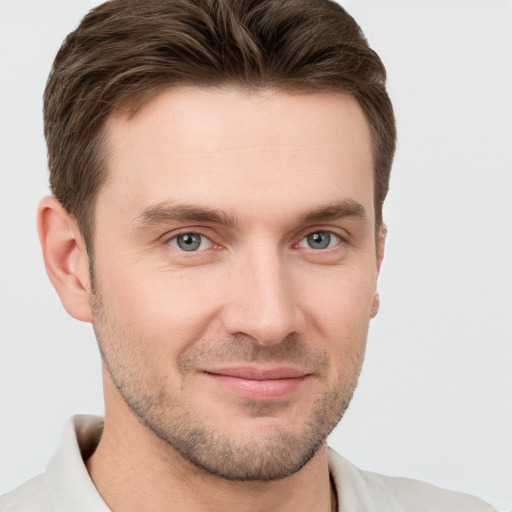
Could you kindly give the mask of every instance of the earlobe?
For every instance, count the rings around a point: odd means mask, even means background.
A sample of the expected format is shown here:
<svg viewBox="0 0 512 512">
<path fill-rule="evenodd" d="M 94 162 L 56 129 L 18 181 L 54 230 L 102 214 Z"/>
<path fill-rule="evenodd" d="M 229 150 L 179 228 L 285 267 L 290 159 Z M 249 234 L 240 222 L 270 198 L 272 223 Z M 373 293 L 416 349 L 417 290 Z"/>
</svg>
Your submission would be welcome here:
<svg viewBox="0 0 512 512">
<path fill-rule="evenodd" d="M 56 198 L 49 196 L 41 200 L 38 210 L 38 231 L 47 273 L 62 302 L 63 306 L 70 315 L 82 321 L 91 322 L 92 318 L 90 303 L 89 262 L 85 244 L 75 221 Z"/>
</svg>

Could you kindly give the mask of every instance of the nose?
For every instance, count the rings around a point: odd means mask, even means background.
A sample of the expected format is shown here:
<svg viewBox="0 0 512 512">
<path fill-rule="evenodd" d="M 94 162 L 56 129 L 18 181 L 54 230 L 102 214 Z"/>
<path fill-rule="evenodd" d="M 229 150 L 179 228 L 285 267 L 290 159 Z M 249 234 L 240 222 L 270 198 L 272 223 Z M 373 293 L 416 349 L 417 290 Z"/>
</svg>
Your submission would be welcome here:
<svg viewBox="0 0 512 512">
<path fill-rule="evenodd" d="M 262 346 L 271 346 L 277 344 L 291 334 L 300 334 L 304 321 L 299 305 L 292 274 L 278 250 L 260 248 L 234 266 L 230 275 L 230 281 L 226 287 L 229 291 L 223 317 L 224 327 L 231 335 L 243 335 L 249 337 Z"/>
</svg>

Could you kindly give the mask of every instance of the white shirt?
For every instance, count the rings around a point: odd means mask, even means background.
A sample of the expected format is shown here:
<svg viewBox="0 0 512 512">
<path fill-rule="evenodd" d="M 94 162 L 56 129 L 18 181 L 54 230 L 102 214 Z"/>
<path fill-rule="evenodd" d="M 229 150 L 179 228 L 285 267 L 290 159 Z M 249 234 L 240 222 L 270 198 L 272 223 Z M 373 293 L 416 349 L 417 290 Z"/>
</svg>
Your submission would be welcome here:
<svg viewBox="0 0 512 512">
<path fill-rule="evenodd" d="M 110 512 L 91 479 L 84 463 L 84 455 L 86 459 L 93 452 L 101 434 L 102 419 L 95 416 L 75 416 L 67 423 L 62 442 L 45 472 L 0 498 L 0 512 Z M 477 498 L 464 494 L 447 491 L 425 483 L 409 479 L 384 476 L 360 470 L 329 448 L 329 468 L 337 489 L 339 512 L 496 512 L 491 506 Z"/>
</svg>

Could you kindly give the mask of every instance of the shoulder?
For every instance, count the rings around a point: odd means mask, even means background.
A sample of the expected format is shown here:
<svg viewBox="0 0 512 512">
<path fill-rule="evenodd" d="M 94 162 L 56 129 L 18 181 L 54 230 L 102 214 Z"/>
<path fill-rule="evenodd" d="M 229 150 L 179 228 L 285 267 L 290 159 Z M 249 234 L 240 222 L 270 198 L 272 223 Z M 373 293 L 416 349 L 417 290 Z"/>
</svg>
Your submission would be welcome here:
<svg viewBox="0 0 512 512">
<path fill-rule="evenodd" d="M 338 454 L 330 449 L 329 454 L 330 469 L 334 479 L 342 504 L 345 499 L 348 505 L 357 503 L 361 510 L 399 511 L 430 512 L 496 512 L 494 508 L 479 498 L 462 493 L 449 491 L 430 484 L 413 479 L 387 476 L 360 470 Z"/>
<path fill-rule="evenodd" d="M 109 510 L 96 489 L 89 475 L 84 462 L 84 458 L 93 451 L 101 434 L 102 424 L 102 419 L 98 417 L 85 415 L 79 415 L 73 417 L 67 422 L 61 443 L 44 473 L 28 481 L 14 490 L 0 497 L 0 512 L 51 512 L 55 511 L 88 512 L 96 511 L 105 512 Z"/>
<path fill-rule="evenodd" d="M 367 473 L 368 482 L 374 481 L 381 485 L 398 500 L 405 510 L 414 510 L 417 512 L 428 512 L 432 511 L 439 512 L 496 512 L 494 508 L 479 498 L 463 493 L 446 490 L 425 482 L 407 478 L 392 477 Z"/>
<path fill-rule="evenodd" d="M 45 475 L 42 474 L 28 481 L 12 491 L 4 495 L 0 496 L 0 512 L 44 512 L 53 510 L 46 486 Z"/>
</svg>

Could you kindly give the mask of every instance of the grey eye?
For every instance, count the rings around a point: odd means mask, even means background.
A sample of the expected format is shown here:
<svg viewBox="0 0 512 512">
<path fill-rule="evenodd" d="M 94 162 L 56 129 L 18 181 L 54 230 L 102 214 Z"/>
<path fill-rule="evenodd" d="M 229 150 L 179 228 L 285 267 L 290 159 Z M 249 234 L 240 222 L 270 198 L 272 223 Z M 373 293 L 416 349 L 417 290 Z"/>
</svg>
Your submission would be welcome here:
<svg viewBox="0 0 512 512">
<path fill-rule="evenodd" d="M 331 233 L 324 231 L 320 231 L 318 232 L 312 233 L 307 236 L 306 239 L 308 246 L 313 249 L 324 249 L 329 247 L 331 243 Z"/>
<path fill-rule="evenodd" d="M 202 241 L 202 235 L 195 233 L 184 233 L 186 234 L 181 234 L 175 237 L 176 245 L 181 249 L 185 251 L 195 251 L 199 249 L 201 245 Z"/>
</svg>

